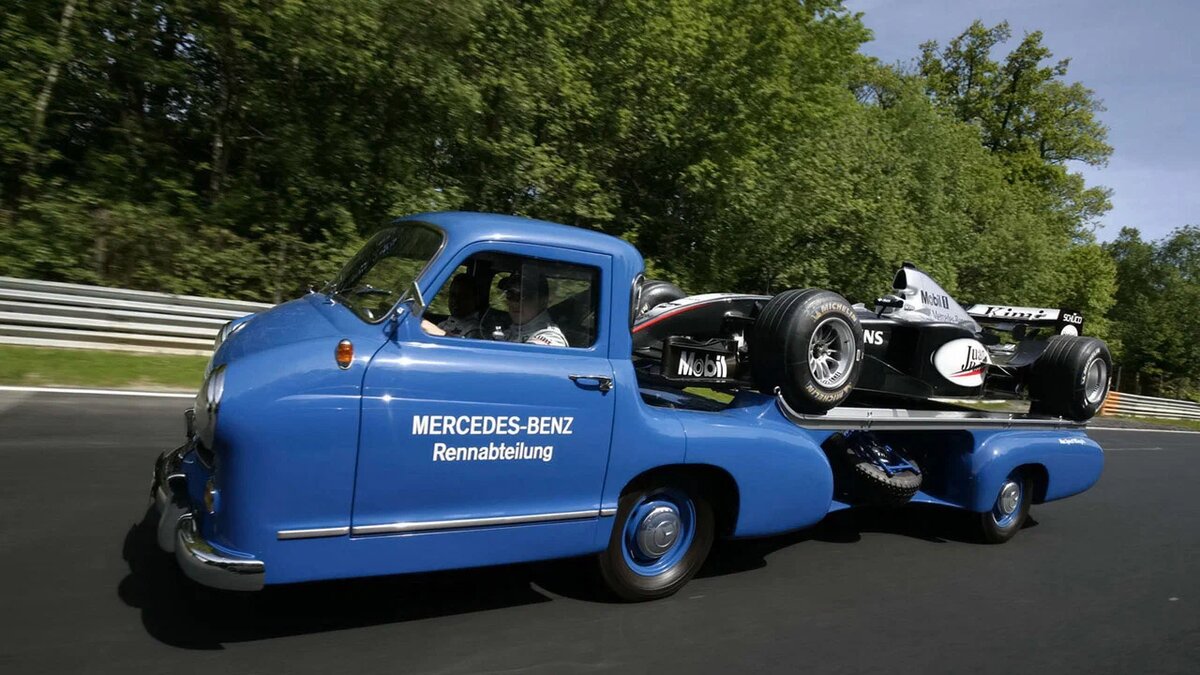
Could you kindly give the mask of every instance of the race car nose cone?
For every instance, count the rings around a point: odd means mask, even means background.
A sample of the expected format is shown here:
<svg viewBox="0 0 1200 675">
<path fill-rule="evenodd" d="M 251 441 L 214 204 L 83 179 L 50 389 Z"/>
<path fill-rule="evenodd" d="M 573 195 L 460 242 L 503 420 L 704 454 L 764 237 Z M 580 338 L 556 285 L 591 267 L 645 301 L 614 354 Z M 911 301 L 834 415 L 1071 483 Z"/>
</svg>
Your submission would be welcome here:
<svg viewBox="0 0 1200 675">
<path fill-rule="evenodd" d="M 637 543 L 641 553 L 648 557 L 654 558 L 661 557 L 676 543 L 680 529 L 680 519 L 678 513 L 672 508 L 665 506 L 659 506 L 650 511 L 638 526 Z"/>
</svg>

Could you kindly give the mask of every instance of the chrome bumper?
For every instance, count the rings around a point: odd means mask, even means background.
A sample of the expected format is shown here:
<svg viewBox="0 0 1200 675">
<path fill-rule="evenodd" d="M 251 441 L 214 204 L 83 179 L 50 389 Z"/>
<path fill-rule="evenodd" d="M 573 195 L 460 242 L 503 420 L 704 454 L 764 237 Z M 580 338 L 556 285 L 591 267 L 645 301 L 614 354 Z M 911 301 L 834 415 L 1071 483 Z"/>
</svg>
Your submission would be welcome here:
<svg viewBox="0 0 1200 675">
<path fill-rule="evenodd" d="M 186 444 L 179 448 L 163 453 L 156 462 L 151 490 L 151 499 L 159 516 L 156 539 L 159 547 L 165 552 L 174 553 L 179 566 L 186 576 L 203 585 L 226 590 L 243 591 L 259 590 L 264 586 L 265 567 L 262 561 L 228 556 L 221 553 L 200 535 L 187 499 L 186 477 L 180 469 L 180 465 L 191 444 Z"/>
</svg>

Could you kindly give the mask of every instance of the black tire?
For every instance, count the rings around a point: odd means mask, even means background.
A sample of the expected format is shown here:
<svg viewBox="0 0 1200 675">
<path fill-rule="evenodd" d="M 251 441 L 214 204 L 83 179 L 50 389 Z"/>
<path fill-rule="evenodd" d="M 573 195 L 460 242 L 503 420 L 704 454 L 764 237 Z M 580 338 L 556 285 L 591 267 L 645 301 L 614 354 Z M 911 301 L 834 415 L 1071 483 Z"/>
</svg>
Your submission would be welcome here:
<svg viewBox="0 0 1200 675">
<path fill-rule="evenodd" d="M 998 493 L 992 509 L 986 512 L 972 515 L 977 519 L 977 531 L 980 542 L 990 544 L 999 544 L 1009 541 L 1021 530 L 1028 516 L 1032 499 L 1032 482 L 1024 474 L 1015 474 L 1008 477 Z M 1010 517 L 999 514 L 999 507 L 1005 488 L 1011 481 L 1019 486 L 1020 494 L 1016 508 Z"/>
<path fill-rule="evenodd" d="M 638 300 L 638 306 L 636 310 L 636 316 L 642 316 L 657 305 L 681 299 L 687 296 L 679 287 L 669 282 L 657 280 L 646 280 L 643 284 Z"/>
<path fill-rule="evenodd" d="M 857 493 L 863 495 L 867 502 L 878 505 L 893 506 L 907 503 L 919 490 L 921 483 L 921 475 L 915 472 L 906 470 L 890 476 L 875 464 L 865 460 L 857 463 L 851 468 L 858 487 Z"/>
<path fill-rule="evenodd" d="M 906 458 L 908 462 L 914 466 L 915 470 L 903 470 L 890 476 L 876 463 L 868 459 L 864 459 L 847 438 L 839 436 L 834 442 L 830 452 L 834 460 L 840 467 L 839 475 L 848 483 L 843 490 L 846 498 L 855 503 L 885 506 L 896 506 L 906 503 L 916 494 L 922 483 L 922 473 L 914 460 Z"/>
<path fill-rule="evenodd" d="M 1108 392 L 1110 375 L 1112 371 L 1112 360 L 1108 347 L 1103 341 L 1093 337 L 1056 335 L 1049 338 L 1047 348 L 1030 367 L 1029 386 L 1032 413 L 1062 417 L 1078 421 L 1086 421 L 1098 413 Z"/>
<path fill-rule="evenodd" d="M 850 304 L 839 294 L 819 289 L 787 290 L 768 301 L 752 328 L 750 344 L 752 377 L 760 392 L 772 395 L 778 388 L 788 405 L 800 413 L 822 413 L 844 402 L 856 384 L 861 370 L 863 337 L 862 327 Z M 809 364 L 814 334 L 828 327 L 840 332 L 843 325 L 849 338 L 843 349 L 848 358 L 847 371 L 824 383 Z"/>
<path fill-rule="evenodd" d="M 702 566 L 712 546 L 715 532 L 713 510 L 703 494 L 691 481 L 671 481 L 630 490 L 621 497 L 608 547 L 598 557 L 601 576 L 607 587 L 621 600 L 632 602 L 652 600 L 672 595 L 685 585 Z M 693 531 L 688 546 L 673 563 L 656 573 L 650 574 L 653 564 L 642 567 L 640 573 L 631 562 L 632 554 L 625 549 L 633 545 L 626 537 L 627 526 L 636 509 L 663 499 L 679 500 L 681 496 L 689 500 L 694 509 Z M 668 557 L 669 553 L 662 556 L 664 562 Z"/>
</svg>

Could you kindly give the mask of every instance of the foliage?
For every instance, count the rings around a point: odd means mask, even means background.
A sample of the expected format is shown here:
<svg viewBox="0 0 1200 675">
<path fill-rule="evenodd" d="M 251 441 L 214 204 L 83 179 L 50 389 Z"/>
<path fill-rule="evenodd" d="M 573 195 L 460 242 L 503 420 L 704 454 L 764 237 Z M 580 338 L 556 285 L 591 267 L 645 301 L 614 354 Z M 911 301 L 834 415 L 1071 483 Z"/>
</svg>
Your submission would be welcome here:
<svg viewBox="0 0 1200 675">
<path fill-rule="evenodd" d="M 1200 226 L 1185 226 L 1159 242 L 1144 242 L 1136 230 L 1129 228 L 1122 229 L 1118 237 L 1105 247 L 1115 262 L 1118 286 L 1115 305 L 1110 313 L 1116 336 L 1123 347 L 1122 364 L 1127 371 L 1123 390 L 1200 399 L 1200 340 L 1200 315 L 1196 310 L 1200 305 Z"/>
<path fill-rule="evenodd" d="M 243 0 L 0 0 L 0 274 L 266 300 L 279 300 L 328 277 L 360 242 L 395 214 L 465 208 L 522 214 L 609 232 L 639 244 L 651 273 L 691 290 L 775 291 L 792 286 L 827 286 L 866 302 L 885 291 L 893 270 L 905 259 L 924 267 L 963 300 L 1071 306 L 1084 312 L 1092 329 L 1127 344 L 1132 337 L 1106 322 L 1120 265 L 1090 234 L 1109 194 L 1069 170 L 1071 162 L 1103 163 L 1110 154 L 1099 101 L 1030 33 L 998 61 L 993 55 L 1012 37 L 1007 26 L 974 24 L 944 47 L 923 44 L 916 71 L 881 64 L 859 53 L 870 32 L 837 0 L 665 0 L 648 4 L 631 0 Z M 1172 254 L 1184 268 L 1190 248 Z"/>
</svg>

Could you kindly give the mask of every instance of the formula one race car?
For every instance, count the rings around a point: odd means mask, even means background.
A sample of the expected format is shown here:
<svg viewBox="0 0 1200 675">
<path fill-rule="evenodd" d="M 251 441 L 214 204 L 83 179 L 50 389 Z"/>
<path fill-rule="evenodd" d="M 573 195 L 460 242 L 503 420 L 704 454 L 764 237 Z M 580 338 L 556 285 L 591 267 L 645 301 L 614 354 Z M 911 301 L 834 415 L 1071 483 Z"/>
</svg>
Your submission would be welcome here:
<svg viewBox="0 0 1200 675">
<path fill-rule="evenodd" d="M 873 309 L 851 304 L 836 293 L 820 289 L 790 290 L 777 295 L 715 294 L 688 296 L 671 284 L 657 281 L 641 282 L 633 331 L 635 359 L 642 377 L 678 387 L 701 386 L 719 389 L 755 388 L 765 393 L 778 392 L 795 411 L 815 415 L 847 402 L 912 408 L 932 399 L 1030 399 L 1030 413 L 1084 421 L 1097 413 L 1108 392 L 1112 358 L 1103 340 L 1082 336 L 1083 316 L 1070 310 L 975 304 L 965 310 L 928 275 L 906 262 L 893 279 L 893 293 L 877 299 Z"/>
</svg>

